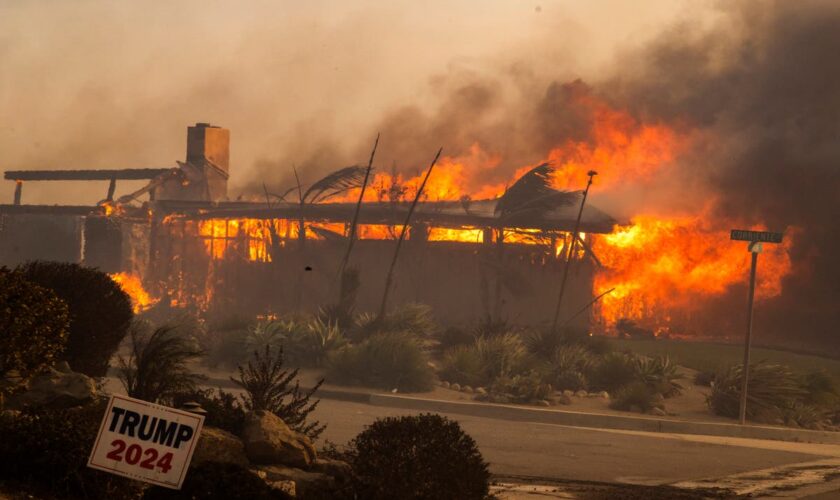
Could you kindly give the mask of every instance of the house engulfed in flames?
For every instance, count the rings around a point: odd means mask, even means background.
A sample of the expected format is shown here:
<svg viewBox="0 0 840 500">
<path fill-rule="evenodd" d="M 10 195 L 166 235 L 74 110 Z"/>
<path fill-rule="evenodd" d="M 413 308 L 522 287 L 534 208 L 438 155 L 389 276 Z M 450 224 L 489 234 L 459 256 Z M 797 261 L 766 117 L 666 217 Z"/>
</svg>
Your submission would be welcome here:
<svg viewBox="0 0 840 500">
<path fill-rule="evenodd" d="M 188 129 L 186 161 L 173 168 L 99 170 L 7 171 L 4 178 L 17 183 L 13 204 L 0 205 L 0 264 L 11 265 L 34 259 L 80 262 L 109 272 L 134 299 L 137 310 L 149 307 L 194 308 L 214 315 L 283 313 L 293 311 L 313 311 L 336 300 L 339 294 L 338 268 L 347 249 L 349 230 L 357 204 L 351 201 L 298 203 L 267 198 L 261 201 L 228 201 L 229 131 L 201 122 Z M 498 200 L 420 201 L 414 213 L 397 268 L 391 304 L 418 302 L 430 305 L 443 323 L 454 323 L 486 317 L 503 317 L 518 323 L 543 324 L 553 316 L 565 252 L 570 245 L 581 194 L 572 194 L 579 201 L 559 206 L 537 216 L 502 220 L 496 210 Z M 411 203 L 406 200 L 365 201 L 359 213 L 357 239 L 350 262 L 360 275 L 355 303 L 357 311 L 372 311 L 378 308 L 387 269 Z M 593 277 L 599 262 L 592 250 L 597 235 L 611 232 L 617 221 L 589 204 L 584 209 L 561 319 L 571 317 L 594 298 Z M 81 181 L 110 181 L 106 199 L 92 206 L 23 205 L 23 184 L 38 181 Z M 117 180 L 149 180 L 142 190 L 114 199 Z M 576 321 L 586 321 L 587 314 L 581 314 Z"/>
</svg>

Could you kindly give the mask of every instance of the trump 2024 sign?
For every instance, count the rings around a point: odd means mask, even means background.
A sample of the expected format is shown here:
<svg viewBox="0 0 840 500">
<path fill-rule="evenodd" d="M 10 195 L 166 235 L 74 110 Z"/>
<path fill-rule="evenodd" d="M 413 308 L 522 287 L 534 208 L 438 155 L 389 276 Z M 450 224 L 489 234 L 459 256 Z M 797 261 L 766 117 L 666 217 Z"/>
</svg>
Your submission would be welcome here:
<svg viewBox="0 0 840 500">
<path fill-rule="evenodd" d="M 201 432 L 204 420 L 203 416 L 119 395 L 112 395 L 88 462 L 89 467 L 137 480 L 175 489 L 180 489 Z"/>
</svg>

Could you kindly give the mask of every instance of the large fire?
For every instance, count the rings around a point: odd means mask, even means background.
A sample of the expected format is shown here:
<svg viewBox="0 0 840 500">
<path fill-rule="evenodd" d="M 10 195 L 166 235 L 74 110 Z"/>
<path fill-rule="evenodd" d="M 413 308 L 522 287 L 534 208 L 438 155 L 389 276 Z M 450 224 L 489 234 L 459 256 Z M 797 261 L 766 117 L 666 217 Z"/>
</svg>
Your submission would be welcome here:
<svg viewBox="0 0 840 500">
<path fill-rule="evenodd" d="M 728 241 L 728 234 L 733 222 L 709 217 L 712 206 L 695 215 L 636 215 L 630 225 L 618 226 L 610 235 L 580 235 L 600 264 L 595 277 L 594 288 L 596 296 L 611 289 L 594 308 L 598 322 L 608 328 L 621 319 L 668 321 L 670 311 L 691 309 L 703 298 L 719 296 L 736 284 L 744 282 L 748 266 L 748 256 L 743 245 Z M 588 92 L 579 92 L 575 98 L 577 107 L 588 118 L 590 129 L 585 140 L 565 142 L 548 151 L 545 158 L 554 168 L 553 186 L 562 190 L 579 190 L 585 187 L 589 170 L 598 171 L 593 193 L 606 199 L 617 188 L 634 184 L 649 184 L 654 175 L 675 164 L 691 144 L 690 135 L 663 123 L 644 124 L 626 112 L 614 109 Z M 435 201 L 496 198 L 533 166 L 524 166 L 505 182 L 485 182 L 500 165 L 503 159 L 474 143 L 465 154 L 441 158 L 425 187 L 422 199 Z M 234 241 L 248 240 L 247 259 L 269 262 L 272 238 L 279 237 L 281 246 L 299 237 L 300 223 L 294 220 L 217 219 L 200 221 L 197 233 L 204 238 L 207 253 L 215 259 L 224 258 Z M 410 201 L 414 197 L 425 173 L 414 176 L 377 171 L 364 195 L 364 201 Z M 781 294 L 781 280 L 790 272 L 789 237 L 784 245 L 768 247 L 763 258 L 757 294 L 759 299 Z M 562 260 L 569 235 L 513 228 L 505 228 L 504 242 L 516 244 L 550 244 L 552 256 Z M 483 244 L 488 235 L 495 240 L 497 232 L 475 227 L 450 228 L 429 227 L 426 240 Z M 323 240 L 331 233 L 345 237 L 350 233 L 346 224 L 328 224 L 305 221 L 305 239 Z M 399 236 L 401 225 L 360 225 L 357 234 L 360 239 L 393 239 Z M 356 202 L 361 191 L 357 187 L 327 201 Z"/>
<path fill-rule="evenodd" d="M 693 311 L 702 299 L 723 294 L 735 284 L 745 283 L 749 270 L 749 255 L 744 242 L 729 241 L 729 231 L 701 216 L 663 218 L 650 216 L 636 216 L 631 225 L 618 227 L 613 233 L 596 238 L 594 250 L 604 265 L 604 270 L 596 275 L 594 283 L 596 294 L 614 290 L 602 299 L 597 308 L 601 321 L 610 325 L 621 319 L 642 320 L 652 318 L 667 322 L 670 312 L 676 309 Z M 781 281 L 790 271 L 791 264 L 788 252 L 792 240 L 789 236 L 782 246 L 766 245 L 761 260 L 761 272 L 758 276 L 756 296 L 760 299 L 778 296 L 781 292 Z"/>
</svg>

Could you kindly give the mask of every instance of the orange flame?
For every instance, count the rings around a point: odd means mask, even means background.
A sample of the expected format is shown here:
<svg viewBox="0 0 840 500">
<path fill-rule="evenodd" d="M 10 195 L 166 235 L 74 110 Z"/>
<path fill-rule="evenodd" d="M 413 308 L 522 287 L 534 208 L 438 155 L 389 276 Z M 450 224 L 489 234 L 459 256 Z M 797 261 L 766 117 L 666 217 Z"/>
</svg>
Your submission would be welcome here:
<svg viewBox="0 0 840 500">
<path fill-rule="evenodd" d="M 150 294 L 145 290 L 139 277 L 133 274 L 123 272 L 108 275 L 112 280 L 130 297 L 134 312 L 137 313 L 145 311 L 155 304 L 157 300 L 152 298 Z"/>
<path fill-rule="evenodd" d="M 597 308 L 603 321 L 609 326 L 623 318 L 638 320 L 652 317 L 667 318 L 669 310 L 695 308 L 699 299 L 721 295 L 729 290 L 732 285 L 746 282 L 749 271 L 749 256 L 744 242 L 729 241 L 729 232 L 709 225 L 703 215 L 687 217 L 668 217 L 636 216 L 630 226 L 617 226 L 612 234 L 601 236 L 595 239 L 594 250 L 606 268 L 596 275 L 594 286 L 597 295 L 615 289 L 601 300 Z M 783 245 L 766 245 L 761 261 L 762 272 L 758 276 L 756 297 L 762 299 L 778 296 L 782 291 L 781 281 L 791 270 L 789 251 L 793 238 L 788 237 Z"/>
</svg>

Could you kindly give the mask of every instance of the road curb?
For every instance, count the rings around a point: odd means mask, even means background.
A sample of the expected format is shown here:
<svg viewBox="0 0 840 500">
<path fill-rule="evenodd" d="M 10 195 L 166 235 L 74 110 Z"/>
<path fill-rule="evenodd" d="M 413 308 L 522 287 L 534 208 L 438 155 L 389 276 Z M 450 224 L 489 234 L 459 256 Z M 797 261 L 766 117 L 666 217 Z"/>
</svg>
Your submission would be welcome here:
<svg viewBox="0 0 840 500">
<path fill-rule="evenodd" d="M 743 426 L 736 424 L 709 422 L 692 422 L 652 417 L 613 415 L 484 403 L 461 402 L 430 399 L 388 394 L 364 393 L 319 389 L 317 397 L 364 403 L 379 406 L 432 412 L 449 413 L 504 420 L 552 424 L 589 428 L 700 435 L 826 444 L 840 444 L 840 433 L 834 432 L 752 425 Z"/>
</svg>

